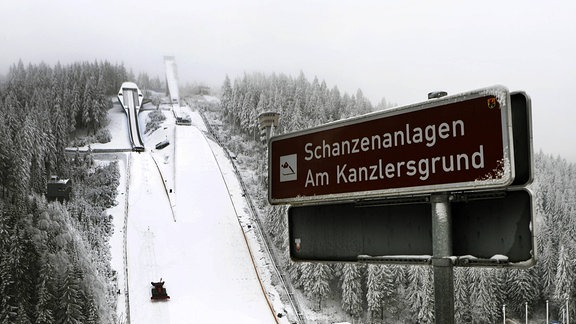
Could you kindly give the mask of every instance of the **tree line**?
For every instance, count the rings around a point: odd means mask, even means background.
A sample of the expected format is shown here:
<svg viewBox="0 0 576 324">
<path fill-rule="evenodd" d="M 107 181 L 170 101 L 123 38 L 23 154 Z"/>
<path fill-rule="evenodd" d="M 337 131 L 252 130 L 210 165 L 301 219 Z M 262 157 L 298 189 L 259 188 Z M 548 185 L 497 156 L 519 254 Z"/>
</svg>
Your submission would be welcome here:
<svg viewBox="0 0 576 324">
<path fill-rule="evenodd" d="M 502 309 L 505 304 L 508 316 L 523 318 L 526 302 L 530 313 L 542 314 L 546 301 L 550 301 L 552 317 L 558 318 L 565 311 L 566 300 L 571 301 L 570 316 L 575 317 L 576 278 L 575 274 L 576 246 L 576 164 L 539 152 L 535 156 L 535 179 L 531 187 L 534 194 L 534 207 L 537 248 L 537 265 L 527 269 L 505 268 L 455 268 L 455 307 L 457 323 L 493 323 L 502 319 Z M 222 82 L 220 118 L 224 123 L 220 136 L 233 152 L 243 157 L 252 168 L 258 168 L 266 159 L 258 137 L 257 115 L 265 111 L 281 112 L 280 124 L 275 130 L 276 134 L 304 129 L 339 119 L 359 115 L 378 109 L 388 108 L 385 98 L 375 109 L 360 91 L 355 95 L 341 94 L 336 87 L 328 89 L 325 82 L 319 82 L 316 78 L 310 83 L 302 73 L 296 78 L 284 75 L 266 75 L 257 73 L 244 75 L 231 82 L 228 77 Z M 285 267 L 295 285 L 310 299 L 317 310 L 321 310 L 325 300 L 333 296 L 341 302 L 341 308 L 353 318 L 371 323 L 385 323 L 402 321 L 430 323 L 434 320 L 433 280 L 431 267 L 427 266 L 360 264 L 293 263 L 286 258 Z M 287 206 L 269 206 L 265 197 L 267 181 L 247 180 L 258 187 L 257 194 L 260 206 L 267 209 L 265 224 L 278 249 L 287 257 L 288 249 Z M 245 144 L 252 141 L 253 145 Z"/>
<path fill-rule="evenodd" d="M 95 165 L 90 155 L 67 155 L 64 151 L 79 130 L 93 134 L 106 124 L 107 111 L 111 108 L 110 96 L 115 96 L 122 83 L 130 76 L 124 67 L 106 62 L 84 62 L 51 67 L 43 63 L 25 65 L 21 61 L 12 66 L 0 86 L 0 187 L 2 191 L 0 204 L 0 323 L 115 323 L 116 300 L 115 274 L 110 265 L 109 239 L 113 230 L 110 216 L 106 215 L 105 210 L 113 205 L 117 192 L 119 173 L 117 162 L 102 167 Z M 71 179 L 73 184 L 71 200 L 63 202 L 48 202 L 44 196 L 50 174 Z"/>
<path fill-rule="evenodd" d="M 254 136 L 258 135 L 258 115 L 263 112 L 272 111 L 280 113 L 282 117 L 277 128 L 277 132 L 282 133 L 316 126 L 331 121 L 367 113 L 376 110 L 391 107 L 384 98 L 377 107 L 373 106 L 359 88 L 355 95 L 342 94 L 336 85 L 329 89 L 325 81 L 320 82 L 316 77 L 311 83 L 301 71 L 299 76 L 295 78 L 282 74 L 268 76 L 258 73 L 246 74 L 232 83 L 227 75 L 222 86 L 221 102 L 223 117 L 232 125 L 241 132 Z"/>
</svg>

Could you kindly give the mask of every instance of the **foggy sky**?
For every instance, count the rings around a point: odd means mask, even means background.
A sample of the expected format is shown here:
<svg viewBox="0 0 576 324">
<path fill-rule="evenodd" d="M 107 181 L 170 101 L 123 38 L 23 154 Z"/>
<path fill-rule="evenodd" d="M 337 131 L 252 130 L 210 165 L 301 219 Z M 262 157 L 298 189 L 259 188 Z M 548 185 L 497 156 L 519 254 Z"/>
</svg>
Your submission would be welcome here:
<svg viewBox="0 0 576 324">
<path fill-rule="evenodd" d="M 534 150 L 561 156 L 576 163 L 576 106 L 572 97 L 576 84 L 576 2 L 570 0 L 532 1 L 396 1 L 389 0 L 357 1 L 304 0 L 286 1 L 260 0 L 215 0 L 203 1 L 169 0 L 156 1 L 146 0 L 1 0 L 0 5 L 0 75 L 5 75 L 9 67 L 20 59 L 27 64 L 104 60 L 125 65 L 136 73 L 145 72 L 152 76 L 164 77 L 163 55 L 175 55 L 181 83 L 199 82 L 219 88 L 226 74 L 233 80 L 246 72 L 282 73 L 296 77 L 301 70 L 311 81 L 315 76 L 326 81 L 329 88 L 336 86 L 343 92 L 354 94 L 358 88 L 376 105 L 382 98 L 401 105 L 424 101 L 428 92 L 441 89 L 453 94 L 500 84 L 513 90 L 524 90 L 531 96 L 533 110 Z"/>
</svg>

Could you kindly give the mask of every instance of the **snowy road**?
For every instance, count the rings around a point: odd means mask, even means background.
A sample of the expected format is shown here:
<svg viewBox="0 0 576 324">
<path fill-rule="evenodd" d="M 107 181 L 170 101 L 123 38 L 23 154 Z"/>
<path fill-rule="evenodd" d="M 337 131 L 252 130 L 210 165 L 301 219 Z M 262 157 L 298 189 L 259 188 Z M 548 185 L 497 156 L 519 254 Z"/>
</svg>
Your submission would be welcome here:
<svg viewBox="0 0 576 324">
<path fill-rule="evenodd" d="M 131 154 L 131 160 L 128 226 L 128 269 L 130 312 L 131 323 L 275 323 L 276 320 L 258 280 L 234 207 L 215 159 L 202 133 L 195 127 L 178 127 L 176 131 L 175 168 L 175 192 L 176 202 L 174 219 L 162 179 L 150 153 Z M 162 302 L 150 302 L 150 281 L 157 281 L 161 278 L 166 282 L 165 287 L 172 299 Z"/>
</svg>

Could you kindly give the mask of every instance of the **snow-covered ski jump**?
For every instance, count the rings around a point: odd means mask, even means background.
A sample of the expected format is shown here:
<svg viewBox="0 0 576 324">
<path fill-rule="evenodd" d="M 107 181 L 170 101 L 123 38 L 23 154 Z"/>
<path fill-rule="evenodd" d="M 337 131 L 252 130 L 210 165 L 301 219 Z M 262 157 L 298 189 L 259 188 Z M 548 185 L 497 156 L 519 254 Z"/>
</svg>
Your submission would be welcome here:
<svg viewBox="0 0 576 324">
<path fill-rule="evenodd" d="M 130 142 L 134 151 L 140 152 L 144 150 L 144 145 L 140 133 L 138 121 L 138 116 L 143 100 L 143 94 L 134 82 L 124 82 L 121 87 L 118 94 L 118 98 L 128 117 Z"/>
</svg>

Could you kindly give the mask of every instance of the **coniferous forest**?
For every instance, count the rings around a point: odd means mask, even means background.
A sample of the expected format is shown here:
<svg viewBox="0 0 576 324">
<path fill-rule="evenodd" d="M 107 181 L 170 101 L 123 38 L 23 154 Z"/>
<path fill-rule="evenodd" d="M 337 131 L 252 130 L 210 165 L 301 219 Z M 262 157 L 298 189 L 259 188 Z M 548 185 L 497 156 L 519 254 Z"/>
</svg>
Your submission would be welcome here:
<svg viewBox="0 0 576 324">
<path fill-rule="evenodd" d="M 455 268 L 455 307 L 457 323 L 495 323 L 502 319 L 502 309 L 505 304 L 508 317 L 524 318 L 526 302 L 531 316 L 543 317 L 546 301 L 549 301 L 551 316 L 559 319 L 568 306 L 571 318 L 576 315 L 576 270 L 576 164 L 537 151 L 534 157 L 535 171 L 533 183 L 530 187 L 534 194 L 534 207 L 538 262 L 536 266 L 527 269 L 505 268 Z M 359 89 L 356 95 L 341 94 L 336 86 L 331 89 L 315 78 L 311 83 L 301 72 L 297 78 L 281 75 L 246 74 L 232 82 L 227 76 L 222 86 L 221 107 L 215 109 L 224 123 L 218 136 L 234 153 L 243 156 L 254 169 L 266 161 L 264 147 L 259 141 L 257 115 L 265 111 L 280 112 L 280 122 L 275 135 L 316 126 L 324 123 L 389 107 L 384 98 L 375 109 L 364 97 Z M 341 307 L 352 318 L 369 323 L 391 323 L 403 321 L 409 322 L 430 323 L 434 321 L 433 279 L 431 266 L 356 264 L 297 263 L 289 261 L 285 257 L 284 269 L 289 272 L 293 285 L 301 290 L 317 311 L 321 311 L 325 299 L 335 296 L 340 301 Z M 260 187 L 259 205 L 267 206 L 266 221 L 267 230 L 279 251 L 288 255 L 287 206 L 268 206 L 266 198 L 266 180 L 259 179 L 252 184 Z M 247 141 L 259 142 L 254 145 L 240 144 L 235 136 L 242 136 Z"/>
<path fill-rule="evenodd" d="M 105 212 L 114 202 L 118 185 L 119 172 L 117 163 L 97 166 L 90 155 L 66 154 L 63 150 L 78 133 L 97 134 L 106 123 L 106 115 L 111 106 L 110 96 L 115 94 L 128 75 L 123 66 L 115 66 L 106 62 L 80 63 L 64 66 L 59 64 L 53 67 L 43 64 L 26 66 L 21 62 L 12 66 L 4 81 L 0 83 L 0 231 L 0 323 L 114 323 L 116 300 L 115 274 L 110 265 L 109 239 L 113 231 L 111 219 Z M 74 187 L 68 201 L 47 201 L 45 197 L 47 181 L 52 174 L 72 181 Z"/>
</svg>

